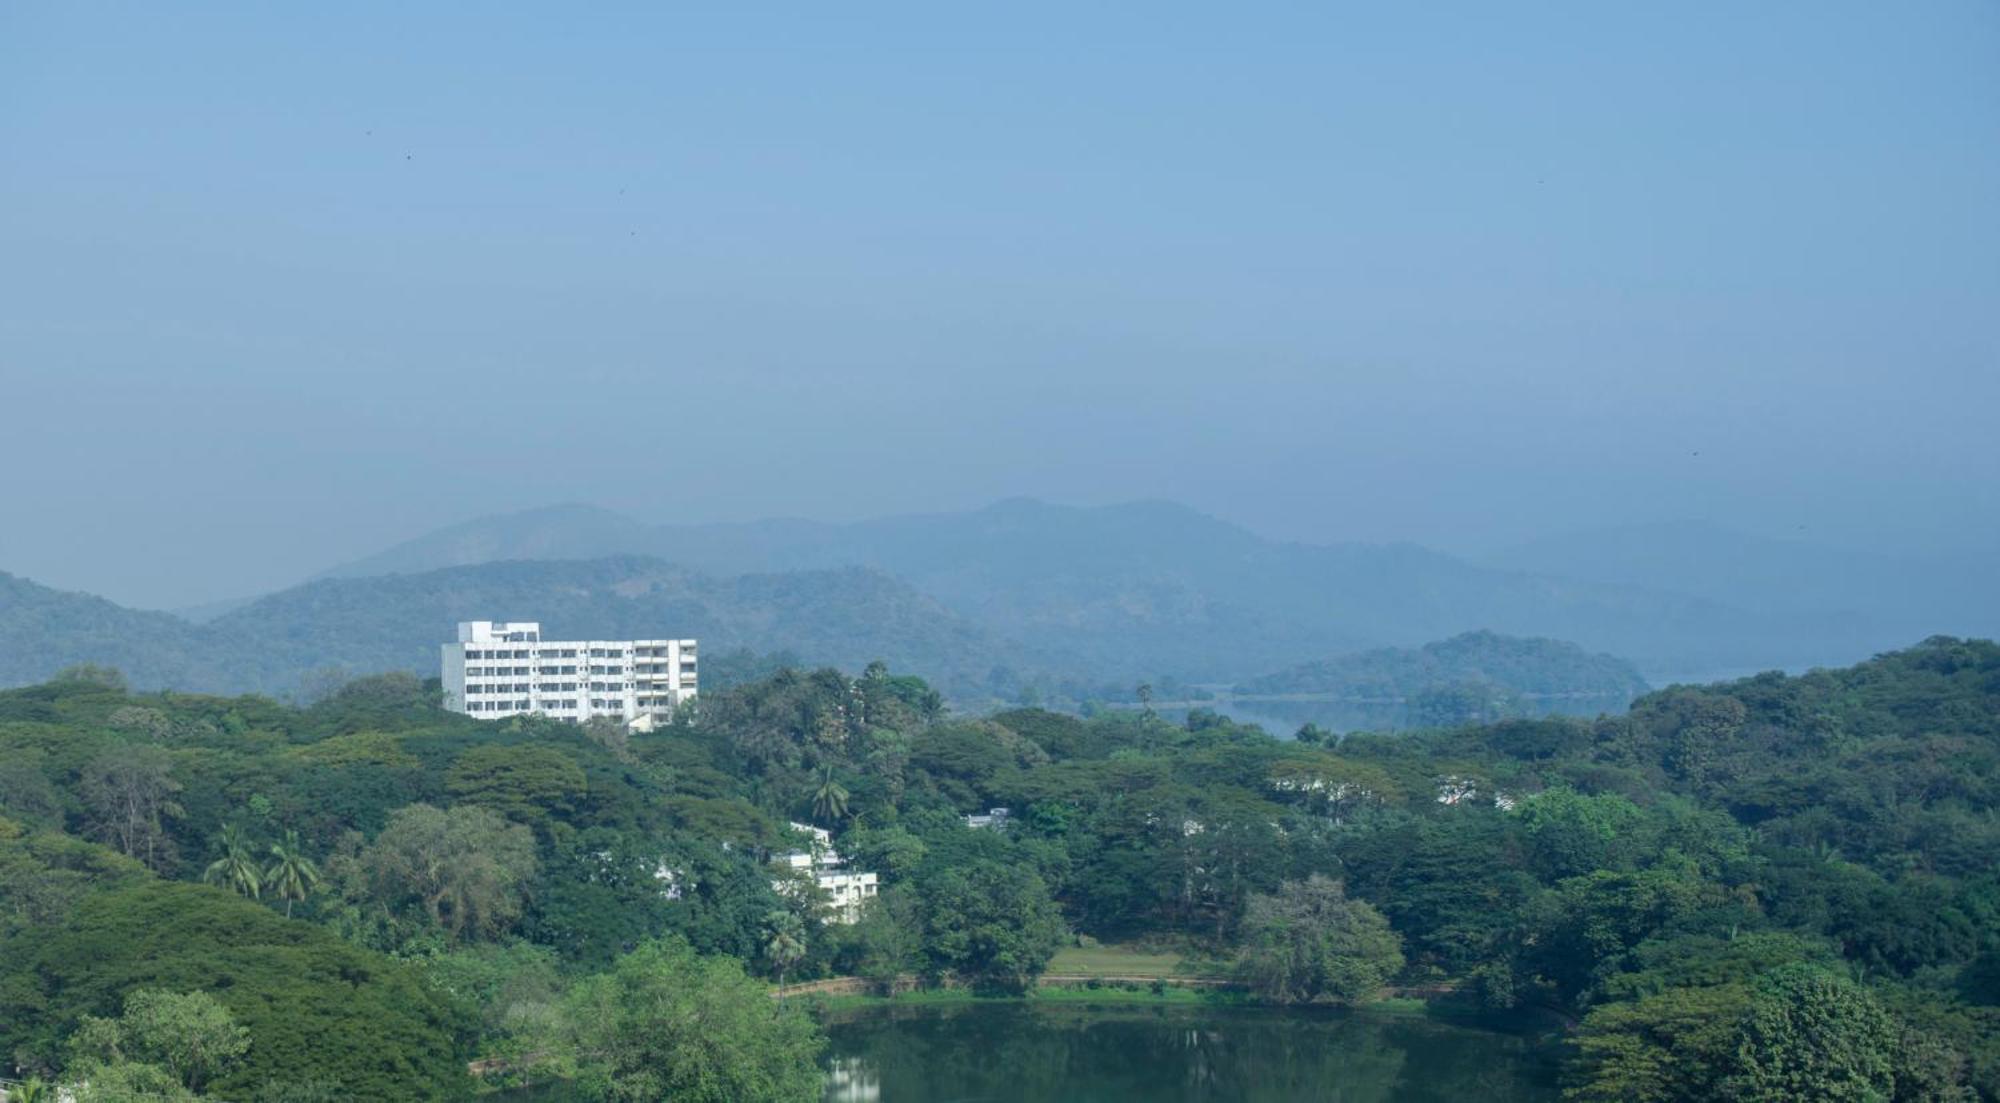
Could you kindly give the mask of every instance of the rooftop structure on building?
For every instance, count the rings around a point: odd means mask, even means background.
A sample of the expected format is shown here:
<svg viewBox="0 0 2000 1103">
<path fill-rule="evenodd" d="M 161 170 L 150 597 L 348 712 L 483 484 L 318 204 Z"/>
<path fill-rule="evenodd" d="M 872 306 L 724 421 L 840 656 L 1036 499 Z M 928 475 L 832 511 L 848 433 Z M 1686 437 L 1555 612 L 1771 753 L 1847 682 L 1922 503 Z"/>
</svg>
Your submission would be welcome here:
<svg viewBox="0 0 2000 1103">
<path fill-rule="evenodd" d="M 694 639 L 604 640 L 544 640 L 539 622 L 473 621 L 458 623 L 456 641 L 442 645 L 442 679 L 447 709 L 485 720 L 534 713 L 579 723 L 608 716 L 643 731 L 697 694 L 697 644 Z"/>
</svg>

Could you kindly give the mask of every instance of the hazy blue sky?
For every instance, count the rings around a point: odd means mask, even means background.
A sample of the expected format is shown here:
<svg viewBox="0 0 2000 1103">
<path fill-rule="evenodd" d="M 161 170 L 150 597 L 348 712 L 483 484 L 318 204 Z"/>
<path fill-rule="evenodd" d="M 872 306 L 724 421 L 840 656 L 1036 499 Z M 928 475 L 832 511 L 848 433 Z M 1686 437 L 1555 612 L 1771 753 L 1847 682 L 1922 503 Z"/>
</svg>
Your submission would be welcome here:
<svg viewBox="0 0 2000 1103">
<path fill-rule="evenodd" d="M 645 6 L 5 4 L 0 26 L 0 569 L 137 603 L 174 604 L 261 590 L 451 520 L 564 500 L 589 500 L 651 519 L 848 518 L 1029 494 L 1076 502 L 1173 497 L 1279 537 L 1409 539 L 1470 551 L 1557 527 L 1687 517 L 1859 544 L 1968 547 L 2000 542 L 2000 4 L 1793 4 L 951 5 Z"/>
</svg>

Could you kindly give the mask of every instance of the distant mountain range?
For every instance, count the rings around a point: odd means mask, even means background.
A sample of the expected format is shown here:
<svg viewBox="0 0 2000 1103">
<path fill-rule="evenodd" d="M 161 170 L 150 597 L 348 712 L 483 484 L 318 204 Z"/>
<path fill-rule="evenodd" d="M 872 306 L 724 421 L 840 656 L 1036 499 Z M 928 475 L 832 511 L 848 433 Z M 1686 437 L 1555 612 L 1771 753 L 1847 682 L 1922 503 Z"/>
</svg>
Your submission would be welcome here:
<svg viewBox="0 0 2000 1103">
<path fill-rule="evenodd" d="M 57 591 L 0 573 L 0 685 L 36 682 L 67 665 L 86 661 L 119 667 L 136 686 L 215 692 L 289 693 L 317 670 L 354 674 L 393 670 L 436 673 L 439 647 L 459 619 L 540 619 L 551 634 L 588 638 L 643 638 L 666 630 L 699 638 L 711 659 L 733 648 L 792 652 L 805 662 L 859 668 L 877 657 L 902 670 L 921 671 L 962 692 L 1017 656 L 1014 648 L 895 579 L 860 568 L 715 578 L 642 557 L 617 557 L 585 561 L 505 562 L 373 578 L 319 580 L 253 601 L 205 624 L 124 608 L 91 596 Z"/>
<path fill-rule="evenodd" d="M 1564 641 L 1631 660 L 1654 683 L 1745 670 L 1844 664 L 1939 631 L 1991 636 L 2000 625 L 1991 591 L 1946 571 L 1691 527 L 1593 532 L 1516 548 L 1478 563 L 1408 544 L 1311 545 L 1273 541 L 1183 507 L 1160 501 L 1081 509 L 1016 498 L 974 512 L 904 516 L 847 524 L 784 520 L 702 525 L 650 525 L 592 506 L 572 505 L 480 518 L 406 542 L 279 593 L 176 615 L 140 612 L 0 574 L 0 683 L 33 681 L 72 661 L 117 664 L 140 686 L 285 692 L 314 668 L 435 670 L 437 646 L 458 619 L 539 619 L 556 634 L 607 637 L 669 633 L 701 636 L 709 656 L 737 646 L 855 668 L 875 658 L 933 678 L 959 698 L 1009 697 L 1028 685 L 1119 686 L 1168 677 L 1191 683 L 1237 683 L 1378 647 L 1408 648 L 1478 630 Z"/>
<path fill-rule="evenodd" d="M 1082 509 L 1017 498 L 967 513 L 899 516 L 844 525 L 781 519 L 737 524 L 650 525 L 592 506 L 571 505 L 482 518 L 437 531 L 328 572 L 337 577 L 367 576 L 510 558 L 644 554 L 716 574 L 865 565 L 902 579 L 970 620 L 1039 654 L 1055 650 L 1109 679 L 1172 674 L 1193 681 L 1232 681 L 1371 646 L 1412 646 L 1477 629 L 1566 640 L 1630 658 L 1656 680 L 1721 671 L 1847 663 L 1941 630 L 1992 632 L 2000 602 L 1975 602 L 1978 610 L 1940 628 L 1854 601 L 1759 601 L 1742 540 L 1715 529 L 1705 550 L 1695 538 L 1672 543 L 1671 552 L 1646 559 L 1647 534 L 1583 534 L 1572 557 L 1562 539 L 1536 543 L 1478 563 L 1408 544 L 1302 544 L 1273 541 L 1179 505 L 1155 501 Z M 1815 578 L 1850 570 L 1839 557 L 1804 546 L 1767 549 L 1756 562 L 1790 559 Z M 1887 589 L 1904 565 L 1871 561 L 1854 586 Z"/>
</svg>

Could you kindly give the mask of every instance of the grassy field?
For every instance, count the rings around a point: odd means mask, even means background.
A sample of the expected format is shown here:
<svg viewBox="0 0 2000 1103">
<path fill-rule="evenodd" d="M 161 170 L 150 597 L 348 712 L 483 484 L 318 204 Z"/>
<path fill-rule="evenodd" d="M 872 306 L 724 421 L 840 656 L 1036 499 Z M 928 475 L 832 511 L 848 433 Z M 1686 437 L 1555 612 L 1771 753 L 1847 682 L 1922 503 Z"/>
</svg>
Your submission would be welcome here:
<svg viewBox="0 0 2000 1103">
<path fill-rule="evenodd" d="M 1048 974 L 1098 976 L 1147 977 L 1193 975 L 1183 971 L 1183 960 L 1181 954 L 1170 952 L 1151 952 L 1115 945 L 1101 945 L 1092 947 L 1067 947 L 1058 951 L 1045 970 Z"/>
</svg>

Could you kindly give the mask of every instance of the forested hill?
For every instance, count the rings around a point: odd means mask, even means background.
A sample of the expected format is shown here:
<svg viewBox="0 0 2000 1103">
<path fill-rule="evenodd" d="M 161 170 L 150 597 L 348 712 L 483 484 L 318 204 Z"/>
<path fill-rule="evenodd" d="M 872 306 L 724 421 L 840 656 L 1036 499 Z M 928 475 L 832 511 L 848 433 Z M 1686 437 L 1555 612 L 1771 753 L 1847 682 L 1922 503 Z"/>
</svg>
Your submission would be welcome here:
<svg viewBox="0 0 2000 1103">
<path fill-rule="evenodd" d="M 704 525 L 648 525 L 609 511 L 576 505 L 481 518 L 447 528 L 334 570 L 344 577 L 427 570 L 494 559 L 644 554 L 711 571 L 777 571 L 861 565 L 894 575 L 1000 637 L 1055 642 L 1089 666 L 1067 671 L 1072 677 L 1131 685 L 1137 678 L 1170 675 L 1189 682 L 1247 679 L 1318 657 L 1370 647 L 1413 646 L 1476 629 L 1571 640 L 1667 674 L 1847 663 L 1936 629 L 1880 624 L 1842 604 L 1754 611 L 1710 594 L 1481 565 L 1414 544 L 1280 542 L 1174 503 L 1152 501 L 1085 508 L 1015 498 L 973 511 L 889 517 L 847 524 L 786 520 Z"/>
<path fill-rule="evenodd" d="M 1490 686 L 1525 697 L 1570 696 L 1629 700 L 1648 689 L 1645 681 L 1633 665 L 1612 655 L 1594 654 L 1568 642 L 1546 639 L 1510 637 L 1479 630 L 1412 649 L 1391 648 L 1371 650 L 1306 664 L 1239 684 L 1235 692 L 1245 695 L 1308 694 L 1355 700 L 1403 700 L 1448 684 Z"/>
<path fill-rule="evenodd" d="M 649 638 L 664 631 L 700 639 L 711 661 L 737 648 L 790 653 L 803 662 L 858 670 L 874 659 L 934 670 L 939 684 L 954 692 L 982 692 L 995 668 L 1024 664 L 1022 652 L 891 577 L 860 568 L 717 577 L 634 556 L 586 561 L 505 562 L 378 578 L 320 580 L 262 598 L 201 626 L 0 574 L 0 684 L 30 684 L 76 662 L 116 666 L 137 686 L 200 692 L 288 694 L 321 671 L 353 674 L 397 670 L 435 674 L 439 648 L 460 619 L 539 619 L 547 632 L 569 638 Z"/>
<path fill-rule="evenodd" d="M 56 590 L 0 571 L 0 687 L 37 683 L 64 667 L 79 663 L 94 663 L 119 668 L 134 685 L 151 688 L 171 686 L 229 691 L 255 688 L 255 684 L 232 674 L 233 655 L 215 655 L 203 629 L 170 614 L 129 609 L 93 595 Z"/>
<path fill-rule="evenodd" d="M 486 722 L 441 711 L 436 693 L 406 675 L 359 680 L 303 711 L 260 699 L 130 693 L 99 669 L 0 694 L 0 1051 L 15 1073 L 165 1100 L 452 1099 L 472 1095 L 469 1060 L 571 1085 L 581 1098 L 674 1098 L 706 1103 L 811 1103 L 821 1096 L 815 1027 L 755 981 L 851 975 L 1023 992 L 1073 935 L 1172 948 L 1275 1005 L 1368 1003 L 1390 984 L 1427 991 L 1456 1011 L 1560 1028 L 1569 1097 L 1586 1103 L 1801 1099 L 2000 1101 L 2000 645 L 1942 637 L 1847 669 L 1673 688 L 1641 697 L 1626 716 L 1512 721 L 1404 734 L 1284 741 L 1199 709 L 1177 724 L 1138 710 L 1079 717 L 1032 709 L 961 720 L 920 679 L 873 667 L 860 676 L 790 670 L 704 696 L 701 707 L 641 735 L 529 717 Z M 800 842 L 786 822 L 821 824 L 857 869 L 879 872 L 882 890 L 853 926 L 827 922 L 810 890 L 779 890 L 772 860 Z M 1015 810 L 1005 825 L 973 830 L 963 816 L 1000 804 Z"/>
</svg>

